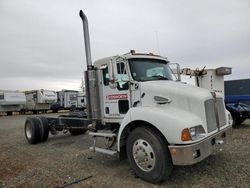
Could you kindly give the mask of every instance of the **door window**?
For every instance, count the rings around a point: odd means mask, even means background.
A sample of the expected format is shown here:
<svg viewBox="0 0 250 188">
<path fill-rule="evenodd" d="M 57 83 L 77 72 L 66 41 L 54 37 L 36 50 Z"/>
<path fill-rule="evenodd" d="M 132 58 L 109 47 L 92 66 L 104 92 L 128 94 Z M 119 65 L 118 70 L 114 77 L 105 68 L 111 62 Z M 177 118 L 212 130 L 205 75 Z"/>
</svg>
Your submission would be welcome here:
<svg viewBox="0 0 250 188">
<path fill-rule="evenodd" d="M 118 90 L 128 90 L 129 86 L 129 82 L 127 81 L 129 81 L 128 76 L 125 65 L 124 63 L 117 63 L 117 79 L 118 83 L 117 86 Z"/>
<path fill-rule="evenodd" d="M 109 77 L 108 70 L 108 66 L 104 69 L 103 70 L 103 82 L 105 86 L 109 85 Z"/>
</svg>

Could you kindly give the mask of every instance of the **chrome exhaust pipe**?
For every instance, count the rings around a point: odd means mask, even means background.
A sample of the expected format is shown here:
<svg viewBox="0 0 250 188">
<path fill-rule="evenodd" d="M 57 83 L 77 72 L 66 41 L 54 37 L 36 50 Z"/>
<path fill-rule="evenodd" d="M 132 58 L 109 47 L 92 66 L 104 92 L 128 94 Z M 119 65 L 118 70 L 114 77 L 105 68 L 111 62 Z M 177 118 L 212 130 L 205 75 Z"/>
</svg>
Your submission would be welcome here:
<svg viewBox="0 0 250 188">
<path fill-rule="evenodd" d="M 82 12 L 84 11 L 80 10 L 79 15 L 81 17 L 83 26 L 84 41 L 85 45 L 86 60 L 87 62 L 87 70 L 92 70 L 93 68 L 91 56 L 90 39 L 89 34 L 88 21 L 86 15 Z"/>
<path fill-rule="evenodd" d="M 87 66 L 87 71 L 84 72 L 85 78 L 86 97 L 87 101 L 87 113 L 88 119 L 92 121 L 92 125 L 94 129 L 97 121 L 101 119 L 100 96 L 99 92 L 98 79 L 98 70 L 94 69 L 94 67 L 92 63 L 91 55 L 90 40 L 89 34 L 88 21 L 86 15 L 82 12 L 84 11 L 80 10 L 79 15 L 81 17 L 83 25 L 83 30 L 85 47 Z"/>
</svg>

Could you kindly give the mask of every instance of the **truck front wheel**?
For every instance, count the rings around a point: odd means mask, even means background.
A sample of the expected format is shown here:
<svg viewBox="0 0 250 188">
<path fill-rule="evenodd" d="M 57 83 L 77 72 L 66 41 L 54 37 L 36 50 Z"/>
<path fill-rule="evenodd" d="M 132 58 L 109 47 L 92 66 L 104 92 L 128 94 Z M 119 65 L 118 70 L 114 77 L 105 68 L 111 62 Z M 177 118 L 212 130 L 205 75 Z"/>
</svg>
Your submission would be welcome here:
<svg viewBox="0 0 250 188">
<path fill-rule="evenodd" d="M 171 156 L 167 146 L 166 142 L 158 132 L 151 128 L 147 127 L 138 127 L 131 132 L 128 138 L 126 146 L 128 160 L 132 169 L 138 177 L 152 183 L 157 183 L 162 181 L 171 174 L 173 167 Z"/>
</svg>

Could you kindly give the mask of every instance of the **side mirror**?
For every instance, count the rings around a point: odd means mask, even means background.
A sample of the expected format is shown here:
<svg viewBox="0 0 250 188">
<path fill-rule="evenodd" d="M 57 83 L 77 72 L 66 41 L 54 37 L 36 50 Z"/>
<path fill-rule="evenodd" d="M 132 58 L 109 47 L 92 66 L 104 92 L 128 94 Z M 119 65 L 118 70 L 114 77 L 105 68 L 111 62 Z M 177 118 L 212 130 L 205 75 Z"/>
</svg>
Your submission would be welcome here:
<svg viewBox="0 0 250 188">
<path fill-rule="evenodd" d="M 115 63 L 111 60 L 108 64 L 108 68 L 109 80 L 109 84 L 110 88 L 114 89 L 117 88 L 117 68 L 116 63 Z"/>
<path fill-rule="evenodd" d="M 181 81 L 181 76 L 180 65 L 177 63 L 171 63 L 167 64 L 169 65 L 171 69 L 173 74 L 176 78 L 176 81 Z M 173 69 L 172 66 L 175 66 Z"/>
<path fill-rule="evenodd" d="M 111 82 L 110 80 L 109 85 L 111 89 L 113 89 L 117 88 L 117 84 L 118 86 L 117 82 Z"/>
</svg>

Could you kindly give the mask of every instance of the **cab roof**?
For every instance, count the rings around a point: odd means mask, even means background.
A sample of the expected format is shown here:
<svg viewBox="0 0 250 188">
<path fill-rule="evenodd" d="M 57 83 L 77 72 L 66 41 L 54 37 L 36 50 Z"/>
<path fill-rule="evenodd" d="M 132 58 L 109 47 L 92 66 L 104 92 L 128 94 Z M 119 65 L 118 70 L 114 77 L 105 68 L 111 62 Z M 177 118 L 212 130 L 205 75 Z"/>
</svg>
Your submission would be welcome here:
<svg viewBox="0 0 250 188">
<path fill-rule="evenodd" d="M 106 64 L 112 60 L 119 59 L 119 58 L 124 59 L 142 58 L 155 59 L 163 60 L 164 61 L 169 62 L 167 58 L 151 53 L 145 54 L 147 53 L 135 53 L 135 51 L 131 50 L 130 52 L 125 54 L 121 55 L 112 56 L 100 59 L 95 61 L 94 63 L 94 67 L 100 68 L 102 65 Z"/>
</svg>

